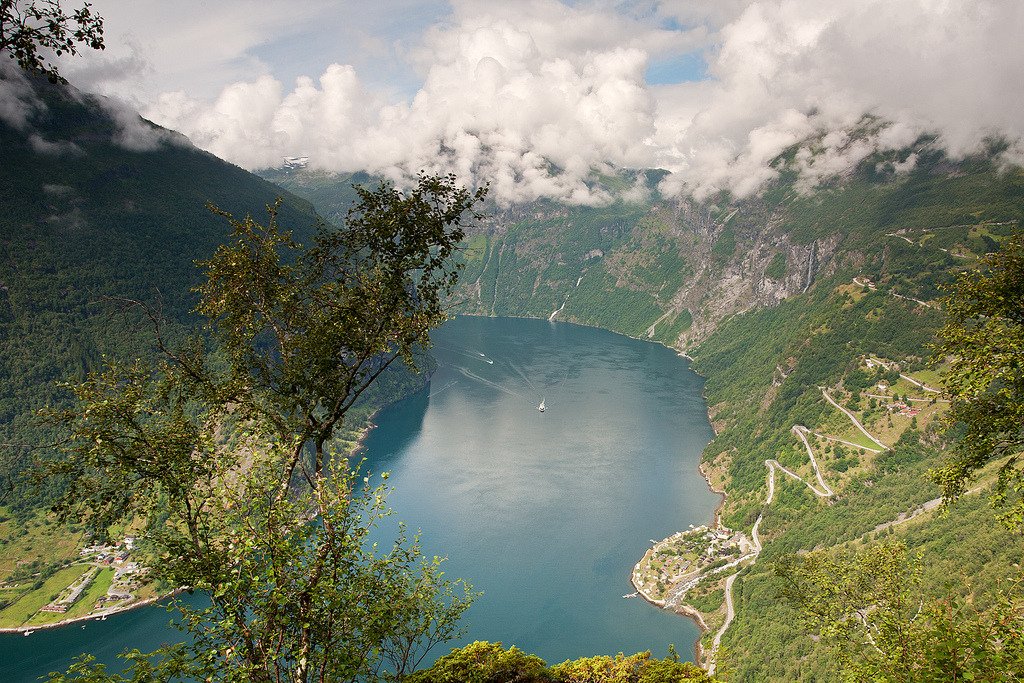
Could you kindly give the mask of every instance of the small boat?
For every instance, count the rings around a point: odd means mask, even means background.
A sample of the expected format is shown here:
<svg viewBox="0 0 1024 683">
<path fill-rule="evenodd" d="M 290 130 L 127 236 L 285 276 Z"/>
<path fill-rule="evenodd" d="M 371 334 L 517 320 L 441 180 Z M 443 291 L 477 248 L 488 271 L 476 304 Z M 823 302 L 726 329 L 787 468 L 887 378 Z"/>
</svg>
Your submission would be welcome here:
<svg viewBox="0 0 1024 683">
<path fill-rule="evenodd" d="M 538 409 L 540 412 L 544 412 L 546 410 L 545 401 L 543 398 L 540 404 L 539 403 Z"/>
<path fill-rule="evenodd" d="M 633 592 L 635 593 L 627 594 L 622 596 L 624 599 L 635 598 L 639 596 L 639 592 Z"/>
</svg>

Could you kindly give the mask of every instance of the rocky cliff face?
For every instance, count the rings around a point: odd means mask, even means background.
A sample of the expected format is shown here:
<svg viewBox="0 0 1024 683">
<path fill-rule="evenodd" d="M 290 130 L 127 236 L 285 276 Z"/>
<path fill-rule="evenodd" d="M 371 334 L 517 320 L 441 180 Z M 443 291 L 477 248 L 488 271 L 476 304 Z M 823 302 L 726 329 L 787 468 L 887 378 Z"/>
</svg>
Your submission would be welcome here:
<svg viewBox="0 0 1024 683">
<path fill-rule="evenodd" d="M 896 294 L 924 302 L 936 297 L 949 270 L 965 262 L 965 254 L 992 250 L 992 230 L 1014 229 L 1020 219 L 1019 200 L 1024 184 L 1023 171 L 1004 172 L 992 159 L 978 158 L 952 165 L 933 149 L 905 176 L 879 172 L 880 159 L 868 158 L 858 170 L 811 192 L 801 190 L 786 172 L 760 196 L 739 201 L 720 196 L 704 202 L 653 197 L 640 203 L 621 200 L 603 207 L 576 207 L 545 200 L 492 209 L 490 217 L 470 230 L 462 257 L 466 266 L 452 308 L 459 312 L 482 315 L 528 316 L 594 325 L 688 350 L 701 343 L 726 319 L 741 312 L 771 307 L 839 274 L 877 278 Z M 343 215 L 346 195 L 337 189 L 355 178 L 318 177 L 300 170 L 272 176 L 287 187 L 315 200 L 324 215 Z M 967 230 L 962 245 L 955 227 Z"/>
<path fill-rule="evenodd" d="M 818 278 L 836 273 L 839 236 L 834 234 L 805 244 L 796 242 L 783 228 L 781 219 L 758 202 L 721 208 L 688 201 L 676 202 L 659 201 L 640 206 L 623 204 L 601 209 L 568 209 L 562 206 L 536 204 L 505 210 L 476 229 L 469 239 L 476 247 L 467 251 L 467 277 L 459 295 L 462 312 L 489 315 L 528 315 L 609 327 L 634 336 L 652 338 L 684 350 L 704 341 L 724 319 L 747 310 L 773 306 L 786 298 L 806 291 Z M 628 316 L 608 317 L 603 310 L 620 302 Z"/>
<path fill-rule="evenodd" d="M 805 292 L 819 276 L 833 275 L 837 266 L 835 259 L 839 239 L 837 235 L 805 245 L 794 244 L 789 236 L 766 225 L 765 231 L 757 234 L 749 245 L 738 250 L 720 271 L 706 266 L 691 283 L 679 290 L 673 303 L 690 310 L 693 321 L 691 328 L 680 335 L 676 344 L 682 348 L 690 347 L 706 339 L 722 321 L 732 315 L 754 309 L 771 307 L 791 296 Z M 782 276 L 774 277 L 767 272 L 771 264 L 780 254 L 784 260 L 785 268 Z"/>
</svg>

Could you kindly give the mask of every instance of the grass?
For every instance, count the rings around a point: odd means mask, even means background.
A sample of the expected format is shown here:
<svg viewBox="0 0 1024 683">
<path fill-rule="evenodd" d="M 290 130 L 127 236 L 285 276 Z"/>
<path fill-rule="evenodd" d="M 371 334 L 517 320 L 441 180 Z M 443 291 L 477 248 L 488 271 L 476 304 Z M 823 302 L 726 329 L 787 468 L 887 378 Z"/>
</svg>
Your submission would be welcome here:
<svg viewBox="0 0 1024 683">
<path fill-rule="evenodd" d="M 913 418 L 909 416 L 892 413 L 887 415 L 893 424 L 890 428 L 885 412 L 873 415 L 864 423 L 870 432 L 884 442 L 891 444 L 895 443 L 899 438 L 911 425 Z M 916 417 L 918 428 L 923 430 L 930 422 L 941 417 L 947 408 L 947 404 L 941 403 L 932 404 L 913 401 L 912 406 L 920 411 Z"/>
<path fill-rule="evenodd" d="M 858 429 L 851 423 L 849 423 L 849 429 L 838 436 L 838 438 L 854 443 L 866 449 L 879 450 L 878 444 L 868 438 Z"/>
<path fill-rule="evenodd" d="M 724 603 L 724 590 L 719 588 L 700 595 L 688 595 L 686 602 L 700 611 L 706 614 L 718 611 Z"/>
<path fill-rule="evenodd" d="M 26 593 L 16 602 L 0 612 L 0 627 L 13 627 L 26 624 L 39 610 L 53 599 L 86 571 L 88 564 L 75 564 L 57 571 L 54 575 L 47 579 L 41 588 Z M 46 616 L 55 618 L 37 622 L 38 623 L 47 623 L 64 619 L 65 615 L 55 614 Z"/>
<path fill-rule="evenodd" d="M 836 287 L 836 291 L 841 295 L 845 294 L 849 299 L 843 306 L 843 308 L 850 308 L 853 304 L 862 299 L 866 296 L 863 286 L 850 283 L 846 283 Z"/>
<path fill-rule="evenodd" d="M 79 599 L 64 615 L 46 615 L 50 616 L 62 616 L 62 618 L 74 618 L 84 616 L 92 612 L 98 599 L 105 594 L 113 581 L 115 570 L 110 567 L 105 567 L 99 573 Z"/>
<path fill-rule="evenodd" d="M 0 536 L 3 541 L 0 545 L 0 581 L 6 581 L 21 563 L 39 562 L 44 565 L 74 561 L 78 556 L 78 552 L 82 545 L 82 533 L 70 532 L 67 527 L 58 524 L 53 519 L 42 513 L 31 518 L 23 524 L 8 515 L 6 510 L 0 509 Z"/>
<path fill-rule="evenodd" d="M 905 374 L 933 388 L 941 388 L 941 383 L 942 379 L 939 372 L 931 369 L 926 369 Z M 921 388 L 915 387 L 919 390 Z"/>
<path fill-rule="evenodd" d="M 860 445 L 872 449 L 877 449 L 878 445 L 867 438 L 850 420 L 843 412 L 833 408 L 833 412 L 817 426 L 812 429 L 825 435 Z"/>
<path fill-rule="evenodd" d="M 476 235 L 467 239 L 465 243 L 461 254 L 463 262 L 465 263 L 465 269 L 462 277 L 465 282 L 469 282 L 474 281 L 481 276 L 490 244 L 489 238 L 484 235 Z"/>
</svg>

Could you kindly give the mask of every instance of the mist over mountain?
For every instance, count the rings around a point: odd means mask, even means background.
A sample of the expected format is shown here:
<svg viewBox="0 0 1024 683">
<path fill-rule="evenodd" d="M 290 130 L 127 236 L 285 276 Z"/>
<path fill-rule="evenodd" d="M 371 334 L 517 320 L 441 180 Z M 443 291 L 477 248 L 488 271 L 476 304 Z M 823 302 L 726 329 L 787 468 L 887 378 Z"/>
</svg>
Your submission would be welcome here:
<svg viewBox="0 0 1024 683">
<path fill-rule="evenodd" d="M 544 198 L 580 205 L 604 204 L 608 198 L 586 182 L 588 175 L 608 168 L 664 168 L 672 173 L 661 186 L 665 195 L 708 197 L 720 190 L 749 197 L 778 176 L 770 162 L 790 146 L 815 137 L 819 153 L 804 169 L 810 185 L 850 170 L 871 153 L 901 149 L 926 133 L 954 159 L 980 151 L 994 135 L 1009 141 L 1002 157 L 1020 161 L 1023 104 L 1018 83 L 1024 59 L 1016 48 L 1024 25 L 1024 10 L 1013 0 L 820 3 L 814 0 L 755 2 L 562 3 L 550 0 L 517 4 L 463 0 L 411 13 L 404 21 L 371 11 L 364 17 L 349 16 L 348 10 L 267 6 L 265 15 L 245 17 L 245 27 L 224 28 L 235 40 L 182 62 L 158 47 L 177 44 L 164 28 L 170 24 L 181 42 L 200 32 L 186 4 L 166 9 L 152 47 L 111 48 L 124 57 L 148 54 L 158 82 L 118 69 L 105 76 L 89 63 L 112 58 L 90 57 L 78 66 L 87 85 L 134 100 L 148 118 L 187 135 L 197 145 L 248 169 L 274 167 L 282 157 L 308 155 L 313 168 L 334 172 L 366 171 L 398 179 L 422 170 L 455 172 L 464 183 L 491 182 L 495 199 L 505 205 Z M 319 64 L 261 63 L 264 51 L 280 62 L 290 35 L 324 42 Z M 219 87 L 193 87 L 203 67 L 251 73 Z M 362 27 L 361 41 L 340 42 L 323 34 L 335 22 Z M 866 114 L 888 123 L 870 135 L 851 140 L 848 133 Z M 134 16 L 131 7 L 109 0 L 111 21 Z M 404 72 L 401 89 L 380 84 L 375 75 Z M 204 13 L 204 35 L 219 23 Z M 152 30 L 141 19 L 131 30 L 137 34 Z"/>
<path fill-rule="evenodd" d="M 6 452 L 4 505 L 34 505 L 40 500 L 23 481 L 12 489 L 10 480 L 52 436 L 31 416 L 36 409 L 65 399 L 56 383 L 98 368 L 104 355 L 122 359 L 148 353 L 152 345 L 147 323 L 137 311 L 123 316 L 109 296 L 146 301 L 165 316 L 168 335 L 177 339 L 193 323 L 194 287 L 200 280 L 195 261 L 209 257 L 229 232 L 224 220 L 207 210 L 208 202 L 240 216 L 265 214 L 265 206 L 284 196 L 281 214 L 302 235 L 309 235 L 317 220 L 310 204 L 190 144 L 183 136 L 159 127 L 100 98 L 7 71 L 0 80 L 0 90 L 19 89 L 27 108 L 0 120 L 0 186 L 5 208 L 0 224 L 0 379 L 0 417 L 5 443 L 20 445 Z"/>
</svg>

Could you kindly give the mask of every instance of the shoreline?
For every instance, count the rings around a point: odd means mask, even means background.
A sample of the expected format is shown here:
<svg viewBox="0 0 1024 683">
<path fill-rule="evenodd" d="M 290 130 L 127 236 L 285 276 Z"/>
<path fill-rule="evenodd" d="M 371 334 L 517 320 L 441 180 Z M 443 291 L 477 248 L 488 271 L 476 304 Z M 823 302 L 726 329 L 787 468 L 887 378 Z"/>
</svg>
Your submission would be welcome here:
<svg viewBox="0 0 1024 683">
<path fill-rule="evenodd" d="M 703 637 L 711 632 L 704 615 L 701 611 L 687 604 L 682 604 L 674 607 L 671 611 L 678 615 L 691 620 L 698 628 L 700 633 L 694 644 L 695 659 L 698 666 L 703 666 L 706 655 L 702 642 Z M 719 496 L 719 500 L 712 513 L 710 528 L 716 530 L 723 528 L 721 521 L 721 515 L 727 501 L 727 494 L 724 488 L 720 489 L 714 486 L 707 471 L 703 457 L 707 447 L 706 445 L 697 466 L 697 470 L 711 492 Z M 630 581 L 642 598 L 651 605 L 663 609 L 667 609 L 663 601 L 651 599 L 637 586 L 634 580 L 635 569 L 644 560 L 643 556 L 631 572 Z M 713 435 L 718 437 L 719 431 L 712 418 L 710 405 L 702 387 L 701 395 L 705 402 L 708 422 L 711 427 Z M 679 356 L 688 361 L 688 369 L 706 380 L 704 376 L 692 368 L 694 358 L 688 354 L 686 350 L 664 345 L 678 352 Z M 648 552 L 652 552 L 655 545 Z"/>
<path fill-rule="evenodd" d="M 706 377 L 692 368 L 694 358 L 684 349 L 650 338 L 635 337 L 626 333 L 599 326 L 567 320 L 557 320 L 526 315 L 512 316 L 500 316 L 489 314 L 467 313 L 457 313 L 452 317 L 464 316 L 468 317 L 495 318 L 499 317 L 544 320 L 552 324 L 565 324 L 598 329 L 639 341 L 656 344 L 675 352 L 678 356 L 687 361 L 687 369 L 706 381 Z M 701 641 L 710 631 L 703 614 L 698 610 L 688 605 L 680 605 L 670 611 L 682 617 L 689 619 L 696 625 L 700 632 L 693 645 L 696 665 L 702 666 L 705 654 Z M 727 496 L 726 491 L 714 488 L 706 472 L 703 458 L 705 446 L 697 465 L 697 470 L 711 492 L 719 496 L 719 501 L 712 512 L 709 528 L 716 529 L 721 528 L 721 514 L 726 502 Z M 634 582 L 634 571 L 646 555 L 642 556 L 630 572 L 630 583 L 642 599 L 649 604 L 662 610 L 666 609 L 663 601 L 655 600 L 646 595 Z M 702 386 L 701 395 L 705 403 L 708 422 L 714 436 L 719 435 L 711 416 L 711 410 Z"/>
<path fill-rule="evenodd" d="M 706 654 L 702 645 L 702 638 L 711 631 L 702 612 L 689 605 L 678 605 L 670 611 L 692 621 L 698 628 L 700 632 L 693 645 L 696 663 L 701 666 Z M 632 339 L 662 346 L 675 352 L 678 356 L 687 361 L 687 369 L 706 381 L 706 377 L 692 368 L 695 359 L 684 349 L 650 338 L 635 337 L 625 333 L 599 326 L 574 321 L 546 319 L 549 323 L 574 325 L 607 331 Z M 709 528 L 716 529 L 721 528 L 721 515 L 726 503 L 727 495 L 724 489 L 716 489 L 706 471 L 703 458 L 705 446 L 697 466 L 697 470 L 711 492 L 719 496 L 719 501 L 712 512 Z M 642 599 L 650 605 L 663 610 L 667 609 L 663 601 L 653 599 L 644 593 L 634 580 L 634 572 L 647 554 L 648 550 L 630 572 L 630 583 Z M 499 316 L 483 314 L 461 313 L 455 316 L 495 318 L 499 317 L 520 318 L 543 320 L 543 318 L 532 316 Z M 702 386 L 701 395 L 705 402 L 708 422 L 715 437 L 719 433 L 712 419 L 711 410 Z"/>
<path fill-rule="evenodd" d="M 185 592 L 189 589 L 184 587 L 174 589 L 169 592 L 134 602 L 81 616 L 44 624 L 7 627 L 0 627 L 0 636 L 20 634 L 26 636 L 38 630 L 51 630 L 94 620 L 101 620 L 105 618 L 152 605 Z M 360 452 L 365 446 L 365 442 L 371 431 L 379 426 L 373 421 L 383 408 L 378 408 L 368 417 L 365 425 L 361 427 L 351 447 L 345 457 L 351 458 Z M 429 387 L 429 377 L 425 385 Z"/>
<path fill-rule="evenodd" d="M 662 539 L 648 550 L 632 570 L 630 576 L 630 582 L 636 591 L 637 595 L 648 604 L 661 610 L 667 610 L 679 616 L 690 620 L 696 625 L 700 632 L 693 645 L 696 665 L 703 667 L 706 653 L 702 644 L 703 637 L 711 632 L 703 613 L 697 609 L 687 604 L 680 604 L 671 608 L 667 607 L 665 601 L 653 598 L 646 593 L 641 585 L 636 581 L 636 570 L 658 545 L 668 539 Z"/>
<path fill-rule="evenodd" d="M 95 620 L 151 605 L 183 593 L 187 589 L 179 588 L 164 594 L 109 609 L 71 618 L 50 624 L 0 628 L 0 635 L 29 635 L 36 631 L 56 629 Z M 690 605 L 679 605 L 670 610 L 691 621 L 701 633 L 693 643 L 694 659 L 698 667 L 705 656 L 701 643 L 702 637 L 711 632 L 704 614 Z M 566 321 L 552 321 L 548 323 L 557 323 L 601 330 L 639 341 L 652 343 L 670 349 L 687 361 L 687 369 L 699 377 L 704 377 L 690 368 L 693 358 L 685 350 L 653 339 L 637 337 L 598 326 Z M 697 464 L 696 471 L 707 485 L 709 490 L 720 499 L 712 512 L 711 527 L 718 528 L 721 524 L 721 513 L 725 506 L 726 496 L 725 491 L 714 487 L 706 471 L 701 452 L 701 459 Z M 350 459 L 365 449 L 371 431 L 379 426 L 373 420 L 384 410 L 380 408 L 367 418 L 367 424 L 360 428 L 345 458 Z M 664 600 L 656 600 L 646 595 L 634 581 L 634 572 L 630 571 L 630 583 L 645 602 L 660 609 L 667 609 Z M 541 317 L 529 315 L 502 316 L 458 313 L 470 317 L 520 317 L 536 319 L 547 319 Z M 708 421 L 715 436 L 719 434 L 711 418 L 710 404 L 708 408 Z M 429 375 L 423 387 L 430 387 Z"/>
<path fill-rule="evenodd" d="M 377 409 L 367 419 L 367 424 L 360 429 L 358 434 L 345 458 L 351 458 L 361 452 L 365 447 L 365 442 L 373 429 L 379 426 L 372 421 L 379 413 L 381 409 Z"/>
<path fill-rule="evenodd" d="M 36 631 L 60 628 L 74 624 L 96 620 L 101 620 L 108 617 L 152 605 L 185 592 L 188 588 L 178 588 L 163 594 L 82 616 L 65 619 L 51 623 L 35 625 L 26 625 L 14 627 L 0 627 L 0 635 L 9 635 L 20 634 L 27 636 Z"/>
</svg>

